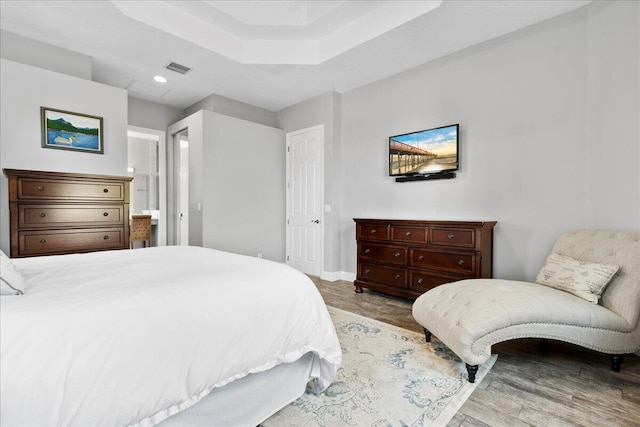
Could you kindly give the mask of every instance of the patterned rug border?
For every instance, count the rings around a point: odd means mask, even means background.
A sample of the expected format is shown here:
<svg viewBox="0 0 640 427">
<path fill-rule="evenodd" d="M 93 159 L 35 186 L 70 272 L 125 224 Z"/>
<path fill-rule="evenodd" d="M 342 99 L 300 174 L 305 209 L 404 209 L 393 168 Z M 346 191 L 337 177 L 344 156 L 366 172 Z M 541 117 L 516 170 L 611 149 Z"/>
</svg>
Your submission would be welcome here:
<svg viewBox="0 0 640 427">
<path fill-rule="evenodd" d="M 400 327 L 377 319 L 365 316 L 346 310 L 341 309 L 327 304 L 326 305 L 330 312 L 333 310 L 353 316 L 358 317 L 367 321 L 381 324 L 387 327 L 406 332 L 412 334 L 425 336 L 418 332 L 405 328 Z"/>
<path fill-rule="evenodd" d="M 437 427 L 446 426 L 459 410 L 482 381 L 494 365 L 497 360 L 498 354 L 493 354 L 488 360 L 480 366 L 476 375 L 475 383 L 471 383 L 467 382 L 457 394 L 455 404 L 450 404 L 429 427 Z M 380 324 L 387 328 L 394 329 L 403 333 L 422 337 L 425 345 L 429 344 L 426 340 L 423 334 L 378 320 L 332 306 L 327 304 L 327 307 L 330 313 L 333 310 L 352 316 L 363 319 L 365 321 L 375 324 Z"/>
<path fill-rule="evenodd" d="M 345 369 L 340 379 L 336 379 L 335 387 L 329 395 L 326 403 L 309 400 L 297 400 L 291 404 L 293 406 L 288 415 L 283 415 L 274 425 L 273 423 L 280 413 L 275 414 L 273 419 L 267 420 L 262 425 L 285 426 L 299 426 L 306 425 L 309 421 L 313 425 L 337 427 L 346 426 L 360 427 L 373 422 L 371 426 L 385 427 L 398 426 L 406 427 L 411 426 L 439 427 L 446 426 L 460 409 L 478 386 L 492 367 L 497 359 L 497 355 L 492 355 L 490 359 L 479 367 L 475 383 L 469 383 L 466 377 L 466 370 L 463 362 L 440 341 L 436 340 L 437 344 L 427 343 L 423 334 L 342 309 L 327 305 L 328 310 L 334 322 L 338 322 L 335 329 L 341 329 L 345 320 L 351 319 L 367 328 L 380 331 L 384 330 L 386 334 L 402 341 L 413 342 L 412 345 L 430 347 L 427 351 L 440 357 L 440 362 L 445 361 L 452 363 L 451 368 L 457 373 L 454 377 L 457 384 L 455 393 L 447 396 L 450 380 L 445 380 L 437 375 L 431 384 L 433 388 L 422 389 L 424 383 L 419 380 L 411 379 L 408 384 L 409 395 L 402 395 L 403 402 L 408 399 L 414 405 L 420 406 L 420 399 L 430 399 L 428 392 L 439 388 L 442 394 L 437 394 L 431 411 L 426 407 L 421 416 L 419 412 L 404 412 L 407 408 L 402 405 L 396 407 L 398 400 L 387 401 L 387 409 L 379 414 L 393 414 L 389 419 L 383 417 L 375 421 L 365 415 L 365 419 L 352 418 L 352 411 L 362 410 L 371 409 L 371 405 L 376 399 L 371 400 L 370 397 L 379 398 L 378 392 L 351 395 L 346 401 L 340 401 L 341 394 L 347 396 L 354 388 L 346 387 L 347 393 L 344 393 L 345 376 L 357 384 L 361 380 L 355 372 L 359 372 L 359 368 L 353 371 L 353 366 L 343 364 L 340 370 Z M 322 415 L 316 421 L 323 420 L 317 424 L 304 416 L 300 418 L 295 414 L 297 410 L 309 413 L 309 409 Z M 413 351 L 407 352 L 403 350 L 397 353 L 398 359 L 392 358 L 392 364 L 400 363 L 404 370 L 405 357 L 412 357 Z M 347 410 L 342 409 L 332 413 L 325 408 L 338 408 L 351 399 L 357 403 L 355 407 L 344 406 Z M 351 342 L 347 339 L 347 349 L 351 350 L 361 348 L 357 345 L 352 346 L 359 341 L 358 335 L 351 335 L 356 341 Z M 385 378 L 397 384 L 397 379 L 394 375 L 390 377 L 361 377 L 364 378 Z M 445 405 L 437 404 L 438 400 L 443 397 L 449 399 Z M 418 416 L 411 421 L 403 418 L 406 416 Z M 374 355 L 365 350 L 361 355 Z M 342 417 L 342 422 L 337 422 L 336 416 Z M 366 335 L 370 331 L 366 330 L 359 330 Z M 443 351 L 449 355 L 443 357 Z M 288 410 L 284 407 L 280 412 Z M 425 390 L 428 394 L 422 394 Z M 428 361 L 426 366 L 431 365 Z M 431 359 L 421 359 L 426 361 Z M 361 399 L 356 401 L 356 397 Z M 417 388 L 413 387 L 418 384 Z M 372 391 L 376 390 L 368 388 Z"/>
</svg>

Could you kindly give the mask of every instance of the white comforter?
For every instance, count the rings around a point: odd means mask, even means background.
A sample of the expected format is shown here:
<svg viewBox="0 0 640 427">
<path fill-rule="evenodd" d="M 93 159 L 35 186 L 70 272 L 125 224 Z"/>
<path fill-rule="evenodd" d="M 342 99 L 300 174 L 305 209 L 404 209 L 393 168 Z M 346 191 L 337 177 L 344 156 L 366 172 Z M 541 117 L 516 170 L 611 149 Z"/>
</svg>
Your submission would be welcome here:
<svg viewBox="0 0 640 427">
<path fill-rule="evenodd" d="M 293 362 L 309 351 L 318 355 L 318 388 L 323 389 L 332 381 L 341 360 L 341 353 L 335 330 L 323 301 L 313 283 L 300 272 L 274 262 L 207 249 L 191 247 L 161 247 L 155 248 L 33 258 L 13 260 L 25 281 L 25 296 L 2 296 L 0 311 L 0 425 L 82 426 L 152 425 L 196 403 L 213 389 L 250 374 L 263 371 L 282 363 Z"/>
</svg>

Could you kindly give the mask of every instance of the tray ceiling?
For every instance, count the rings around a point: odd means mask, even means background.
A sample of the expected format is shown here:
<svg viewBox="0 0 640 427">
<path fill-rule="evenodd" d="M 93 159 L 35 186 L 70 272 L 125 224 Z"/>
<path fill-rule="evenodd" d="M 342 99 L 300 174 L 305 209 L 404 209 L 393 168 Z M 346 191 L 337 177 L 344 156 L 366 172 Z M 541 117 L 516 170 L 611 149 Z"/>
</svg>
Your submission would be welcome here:
<svg viewBox="0 0 640 427">
<path fill-rule="evenodd" d="M 0 26 L 3 30 L 79 53 L 91 57 L 93 81 L 128 89 L 132 96 L 184 109 L 211 94 L 220 95 L 270 110 L 277 110 L 329 91 L 345 92 L 379 80 L 463 49 L 579 8 L 590 2 L 586 0 L 507 0 L 485 1 L 471 0 L 413 1 L 272 1 L 21 1 L 1 0 L 0 5 Z M 184 75 L 169 71 L 165 67 L 172 61 L 192 69 Z M 167 83 L 157 83 L 152 78 L 157 75 L 165 76 Z"/>
</svg>

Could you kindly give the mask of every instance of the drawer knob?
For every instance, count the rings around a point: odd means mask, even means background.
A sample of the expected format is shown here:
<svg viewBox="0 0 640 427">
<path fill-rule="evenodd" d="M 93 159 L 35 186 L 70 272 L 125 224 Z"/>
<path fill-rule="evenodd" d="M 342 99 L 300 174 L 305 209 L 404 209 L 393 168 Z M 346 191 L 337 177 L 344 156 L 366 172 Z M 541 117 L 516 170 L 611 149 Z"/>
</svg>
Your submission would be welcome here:
<svg viewBox="0 0 640 427">
<path fill-rule="evenodd" d="M 455 235 L 454 237 L 454 234 L 448 234 L 448 239 L 454 239 Z"/>
<path fill-rule="evenodd" d="M 374 234 L 378 231 L 376 229 L 372 229 L 370 232 L 372 234 Z"/>
<path fill-rule="evenodd" d="M 36 188 L 40 191 L 43 191 L 44 190 L 44 186 L 40 185 Z"/>
<path fill-rule="evenodd" d="M 366 274 L 370 273 L 371 270 L 369 269 L 365 269 L 364 273 Z"/>
<path fill-rule="evenodd" d="M 47 216 L 46 215 L 44 212 L 42 212 L 38 215 L 43 218 Z"/>
<path fill-rule="evenodd" d="M 458 263 L 458 265 L 462 266 L 463 264 L 464 266 L 465 261 L 463 260 L 459 260 Z"/>
<path fill-rule="evenodd" d="M 104 241 L 105 240 L 108 240 L 110 238 L 108 237 L 110 236 L 107 235 L 103 236 Z"/>
<path fill-rule="evenodd" d="M 368 248 L 366 249 L 365 249 L 364 253 L 368 253 L 367 254 L 371 252 L 372 251 Z"/>
<path fill-rule="evenodd" d="M 104 188 L 103 191 L 104 193 L 108 193 L 109 191 L 109 189 L 108 188 Z"/>
<path fill-rule="evenodd" d="M 398 252 L 397 252 L 393 255 L 397 258 L 400 257 L 401 254 Z"/>
<path fill-rule="evenodd" d="M 404 234 L 407 236 L 411 236 L 412 232 L 408 231 Z"/>
<path fill-rule="evenodd" d="M 395 279 L 400 279 L 401 275 L 400 274 L 396 274 L 395 277 Z"/>
<path fill-rule="evenodd" d="M 422 259 L 423 261 L 425 257 L 423 255 L 419 255 L 421 256 L 418 256 L 418 260 L 422 261 Z"/>
<path fill-rule="evenodd" d="M 424 283 L 424 279 L 423 278 L 419 278 L 421 279 L 418 279 L 417 283 L 419 284 L 423 284 Z"/>
<path fill-rule="evenodd" d="M 40 239 L 40 243 L 43 244 L 47 243 L 46 242 L 46 240 L 44 239 Z"/>
<path fill-rule="evenodd" d="M 108 212 L 104 212 L 103 215 L 105 217 L 106 217 L 110 214 Z"/>
</svg>

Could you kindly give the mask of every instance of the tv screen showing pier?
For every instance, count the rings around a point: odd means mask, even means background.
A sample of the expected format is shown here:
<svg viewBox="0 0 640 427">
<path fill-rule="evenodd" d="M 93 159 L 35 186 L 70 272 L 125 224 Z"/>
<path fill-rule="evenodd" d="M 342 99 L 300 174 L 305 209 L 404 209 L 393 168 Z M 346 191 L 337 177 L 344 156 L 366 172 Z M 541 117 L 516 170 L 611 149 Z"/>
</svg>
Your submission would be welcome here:
<svg viewBox="0 0 640 427">
<path fill-rule="evenodd" d="M 395 176 L 425 174 L 434 174 L 458 170 L 458 138 L 459 124 L 445 126 L 389 137 L 389 176 Z"/>
</svg>

